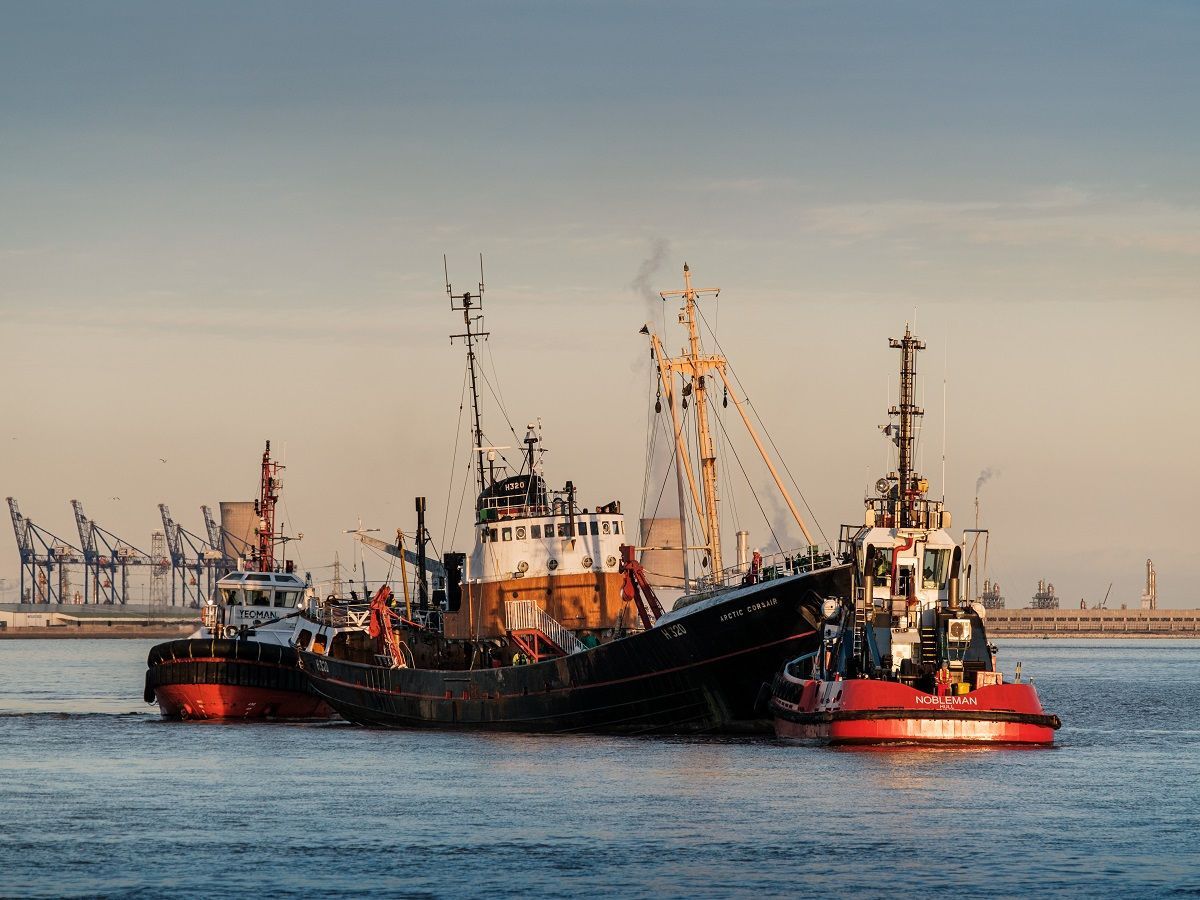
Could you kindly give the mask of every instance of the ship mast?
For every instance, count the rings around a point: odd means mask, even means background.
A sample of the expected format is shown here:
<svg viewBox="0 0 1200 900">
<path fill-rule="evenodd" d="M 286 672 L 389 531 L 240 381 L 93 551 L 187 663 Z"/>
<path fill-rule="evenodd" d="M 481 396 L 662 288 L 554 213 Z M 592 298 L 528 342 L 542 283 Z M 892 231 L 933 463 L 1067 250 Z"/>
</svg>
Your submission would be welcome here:
<svg viewBox="0 0 1200 900">
<path fill-rule="evenodd" d="M 258 571 L 270 572 L 275 570 L 274 549 L 275 542 L 283 537 L 275 531 L 275 509 L 282 483 L 277 474 L 285 467 L 270 459 L 270 440 L 266 444 L 262 459 L 260 486 L 260 496 L 255 505 L 259 521 L 256 531 Z"/>
<path fill-rule="evenodd" d="M 901 359 L 899 405 L 889 408 L 889 415 L 898 415 L 900 419 L 897 443 L 899 453 L 897 502 L 899 507 L 896 525 L 905 528 L 916 526 L 913 502 L 918 493 L 913 465 L 916 419 L 924 415 L 924 411 L 916 405 L 914 385 L 916 352 L 925 349 L 925 343 L 914 337 L 907 323 L 903 339 L 889 339 L 889 347 L 901 350 Z"/>
<path fill-rule="evenodd" d="M 444 255 L 445 287 L 451 303 L 451 311 L 461 311 L 466 328 L 465 333 L 450 335 L 451 343 L 460 338 L 466 344 L 473 418 L 473 458 L 477 471 L 480 495 L 487 487 L 481 455 L 483 451 L 483 439 L 477 380 L 475 342 L 481 339 L 486 340 L 490 332 L 474 330 L 475 324 L 482 321 L 482 299 L 484 291 L 483 266 L 482 255 L 480 255 L 480 280 L 477 294 L 465 292 L 459 296 L 455 296 L 448 278 L 448 266 Z M 480 314 L 472 316 L 472 309 L 478 310 Z"/>
<path fill-rule="evenodd" d="M 692 285 L 689 265 L 685 263 L 683 269 L 685 290 L 660 292 L 661 298 L 682 297 L 685 302 L 681 318 L 688 329 L 689 351 L 686 356 L 670 361 L 670 368 L 683 373 L 689 381 L 683 392 L 685 399 L 689 392 L 695 396 L 697 431 L 703 499 L 702 509 L 705 525 L 705 539 L 711 565 L 710 572 L 717 576 L 722 570 L 721 546 L 717 488 L 716 455 L 708 419 L 706 373 L 714 368 L 722 373 L 727 361 L 721 356 L 703 357 L 701 353 L 699 332 L 696 320 L 696 301 L 703 294 L 719 295 L 720 288 L 696 290 Z"/>
<path fill-rule="evenodd" d="M 812 536 L 756 432 L 742 402 L 731 384 L 727 373 L 728 363 L 724 356 L 702 354 L 697 319 L 697 299 L 704 294 L 719 295 L 719 288 L 695 289 L 692 285 L 689 266 L 684 263 L 685 290 L 660 292 L 661 298 L 679 297 L 685 301 L 678 320 L 687 327 L 689 344 L 685 355 L 668 359 L 657 335 L 644 328 L 650 336 L 661 383 L 666 394 L 674 432 L 677 464 L 686 476 L 691 495 L 704 527 L 704 546 L 692 548 L 706 551 L 711 562 L 710 573 L 719 582 L 722 576 L 722 564 L 718 499 L 716 455 L 708 418 L 706 374 L 712 373 L 719 377 L 785 502 L 809 544 L 813 544 Z M 700 485 L 698 489 L 675 402 L 686 404 L 688 395 L 694 395 L 698 446 L 700 455 Z M 687 382 L 681 391 L 676 391 L 674 373 L 680 373 Z M 681 507 L 680 516 L 682 530 L 685 513 Z"/>
</svg>

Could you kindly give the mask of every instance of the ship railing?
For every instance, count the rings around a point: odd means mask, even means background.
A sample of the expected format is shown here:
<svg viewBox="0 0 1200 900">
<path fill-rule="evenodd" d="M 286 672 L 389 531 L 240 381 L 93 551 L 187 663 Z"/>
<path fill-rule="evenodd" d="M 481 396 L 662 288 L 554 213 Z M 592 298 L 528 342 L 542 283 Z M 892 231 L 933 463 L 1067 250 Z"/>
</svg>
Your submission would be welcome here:
<svg viewBox="0 0 1200 900">
<path fill-rule="evenodd" d="M 870 511 L 874 526 L 886 528 L 902 527 L 931 530 L 950 526 L 949 513 L 944 513 L 943 504 L 940 500 L 910 499 L 904 503 L 892 497 L 868 498 L 867 507 Z"/>
<path fill-rule="evenodd" d="M 526 630 L 538 630 L 569 655 L 586 649 L 584 644 L 574 634 L 549 615 L 531 600 L 507 600 L 505 604 L 506 627 L 511 633 Z"/>
<path fill-rule="evenodd" d="M 737 565 L 725 569 L 701 587 L 709 589 L 720 587 L 735 587 L 744 584 L 764 582 L 799 574 L 803 574 L 831 567 L 833 560 L 832 554 L 814 544 L 802 549 L 780 552 L 762 557 L 760 567 L 753 581 L 749 580 L 751 564 Z"/>
<path fill-rule="evenodd" d="M 369 626 L 370 608 L 370 601 L 359 601 L 325 600 L 318 604 L 315 611 L 315 618 L 318 623 L 327 627 L 352 629 L 357 628 L 364 629 Z"/>
</svg>

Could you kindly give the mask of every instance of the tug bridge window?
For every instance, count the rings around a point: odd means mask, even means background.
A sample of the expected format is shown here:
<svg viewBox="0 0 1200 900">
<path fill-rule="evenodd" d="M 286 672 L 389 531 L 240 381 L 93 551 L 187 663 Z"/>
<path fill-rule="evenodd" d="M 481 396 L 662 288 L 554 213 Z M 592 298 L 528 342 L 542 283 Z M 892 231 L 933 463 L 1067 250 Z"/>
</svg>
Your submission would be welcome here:
<svg viewBox="0 0 1200 900">
<path fill-rule="evenodd" d="M 924 553 L 922 572 L 922 588 L 939 588 L 945 585 L 947 580 L 950 551 L 946 549 L 926 549 Z"/>
<path fill-rule="evenodd" d="M 270 590 L 252 589 L 247 589 L 246 594 L 246 605 L 251 606 L 271 606 Z"/>
<path fill-rule="evenodd" d="M 891 547 L 875 546 L 874 551 L 872 570 L 866 574 L 871 576 L 877 583 L 882 584 L 890 578 L 892 562 Z"/>
</svg>

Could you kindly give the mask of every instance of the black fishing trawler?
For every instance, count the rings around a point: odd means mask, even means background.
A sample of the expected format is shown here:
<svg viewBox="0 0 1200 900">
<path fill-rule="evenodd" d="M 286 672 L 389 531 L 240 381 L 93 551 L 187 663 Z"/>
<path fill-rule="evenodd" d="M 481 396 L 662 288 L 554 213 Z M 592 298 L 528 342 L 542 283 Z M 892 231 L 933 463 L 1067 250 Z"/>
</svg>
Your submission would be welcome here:
<svg viewBox="0 0 1200 900">
<path fill-rule="evenodd" d="M 771 680 L 787 660 L 819 647 L 823 602 L 850 593 L 850 572 L 811 543 L 804 550 L 742 559 L 730 568 L 722 568 L 717 498 L 716 455 L 708 428 L 706 377 L 720 376 L 729 391 L 725 358 L 702 353 L 697 322 L 697 297 L 685 265 L 685 290 L 662 294 L 683 299 L 680 321 L 688 327 L 690 352 L 671 360 L 648 327 L 659 383 L 659 414 L 665 396 L 678 472 L 686 471 L 703 533 L 696 546 L 674 546 L 675 552 L 701 551 L 706 575 L 685 582 L 686 594 L 666 613 L 636 555 L 639 549 L 628 538 L 618 501 L 580 509 L 572 482 L 562 491 L 548 491 L 542 472 L 539 427 L 530 426 L 520 466 L 510 468 L 484 440 L 476 391 L 475 352 L 483 292 L 456 297 L 447 282 L 453 308 L 463 313 L 473 414 L 473 458 L 478 481 L 474 548 L 470 555 L 446 553 L 441 564 L 426 564 L 423 502 L 418 501 L 416 596 L 397 597 L 384 585 L 369 603 L 330 599 L 318 605 L 298 627 L 296 641 L 301 666 L 317 695 L 349 721 L 369 726 L 467 728 L 546 732 L 691 733 L 766 731 L 771 727 L 766 705 Z M 701 487 L 697 486 L 680 420 L 691 398 L 700 456 Z M 429 571 L 445 581 L 431 593 L 426 582 Z M 785 490 L 785 500 L 807 538 L 808 532 Z M 413 559 L 398 542 L 389 549 L 402 559 Z M 751 423 L 734 395 L 746 427 Z"/>
</svg>

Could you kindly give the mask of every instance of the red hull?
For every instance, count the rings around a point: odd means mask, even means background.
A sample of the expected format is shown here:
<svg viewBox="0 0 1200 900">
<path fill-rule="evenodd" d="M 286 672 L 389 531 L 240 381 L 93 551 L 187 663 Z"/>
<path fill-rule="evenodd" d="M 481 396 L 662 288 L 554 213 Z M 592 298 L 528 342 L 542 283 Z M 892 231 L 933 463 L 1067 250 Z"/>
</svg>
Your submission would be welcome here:
<svg viewBox="0 0 1200 900">
<path fill-rule="evenodd" d="M 963 695 L 934 696 L 899 683 L 864 679 L 828 682 L 815 681 L 793 682 L 788 693 L 777 691 L 772 703 L 776 733 L 780 738 L 813 739 L 843 744 L 873 744 L 903 742 L 955 744 L 999 744 L 1050 745 L 1059 726 L 1057 717 L 1046 715 L 1031 684 L 990 685 Z M 795 694 L 799 695 L 789 702 L 786 694 Z"/>
<path fill-rule="evenodd" d="M 334 711 L 310 690 L 306 676 L 299 670 L 294 649 L 288 646 L 260 642 L 211 639 L 184 639 L 157 645 L 149 653 L 144 698 L 147 703 L 157 702 L 164 717 L 176 719 L 305 719 L 334 717 Z"/>
<path fill-rule="evenodd" d="M 159 686 L 154 693 L 163 715 L 168 718 L 193 720 L 214 719 L 297 719 L 330 718 L 335 714 L 323 701 L 312 695 L 274 689 L 213 684 L 177 684 Z"/>
</svg>

